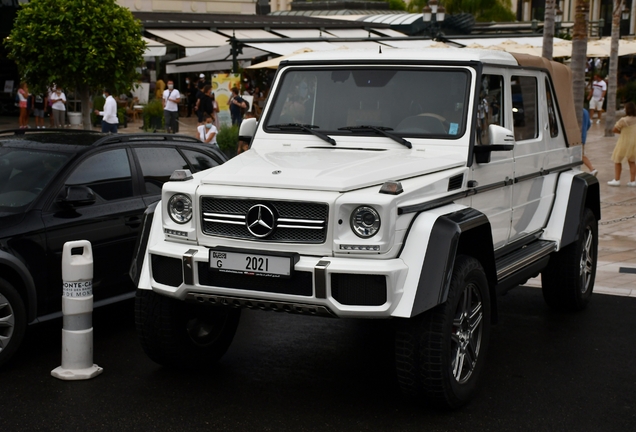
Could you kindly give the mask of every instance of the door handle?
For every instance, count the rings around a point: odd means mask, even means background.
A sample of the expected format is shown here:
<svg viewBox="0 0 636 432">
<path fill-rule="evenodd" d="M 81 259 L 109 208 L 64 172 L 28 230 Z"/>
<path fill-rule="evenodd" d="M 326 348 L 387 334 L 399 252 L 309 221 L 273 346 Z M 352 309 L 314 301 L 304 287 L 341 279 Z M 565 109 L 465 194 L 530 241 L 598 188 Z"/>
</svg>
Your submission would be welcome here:
<svg viewBox="0 0 636 432">
<path fill-rule="evenodd" d="M 141 218 L 140 218 L 137 216 L 133 216 L 125 219 L 125 225 L 126 225 L 132 228 L 136 228 L 140 227 L 141 223 Z"/>
</svg>

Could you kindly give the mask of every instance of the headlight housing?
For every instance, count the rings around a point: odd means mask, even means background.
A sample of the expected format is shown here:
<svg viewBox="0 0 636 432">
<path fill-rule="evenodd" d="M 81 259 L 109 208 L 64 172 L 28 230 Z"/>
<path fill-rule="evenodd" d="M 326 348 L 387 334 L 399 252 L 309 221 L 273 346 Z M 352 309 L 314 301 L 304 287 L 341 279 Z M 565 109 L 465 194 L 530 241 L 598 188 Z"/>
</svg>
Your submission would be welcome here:
<svg viewBox="0 0 636 432">
<path fill-rule="evenodd" d="M 188 222 L 192 219 L 192 200 L 187 195 L 181 194 L 175 194 L 169 199 L 167 207 L 170 218 L 175 222 L 179 224 L 184 224 Z"/>
<path fill-rule="evenodd" d="M 380 215 L 374 208 L 367 206 L 359 206 L 351 213 L 350 224 L 353 231 L 358 237 L 365 238 L 373 237 L 379 230 L 381 224 Z"/>
</svg>

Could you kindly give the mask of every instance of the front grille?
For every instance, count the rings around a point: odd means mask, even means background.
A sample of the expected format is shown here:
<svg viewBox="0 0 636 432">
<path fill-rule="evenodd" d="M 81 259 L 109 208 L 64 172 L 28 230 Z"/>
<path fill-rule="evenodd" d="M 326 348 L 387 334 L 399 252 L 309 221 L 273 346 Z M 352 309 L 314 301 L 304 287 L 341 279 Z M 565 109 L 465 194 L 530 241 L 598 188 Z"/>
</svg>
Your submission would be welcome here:
<svg viewBox="0 0 636 432">
<path fill-rule="evenodd" d="M 386 277 L 383 275 L 370 275 L 333 273 L 331 276 L 331 293 L 333 298 L 343 305 L 360 306 L 380 306 L 386 303 L 387 297 Z"/>
<path fill-rule="evenodd" d="M 241 239 L 262 240 L 272 242 L 316 243 L 324 243 L 326 239 L 328 211 L 328 205 L 323 203 L 315 203 L 284 201 L 267 201 L 248 199 L 243 199 L 204 197 L 201 200 L 201 220 L 203 233 L 207 235 Z M 246 218 L 249 209 L 258 204 L 264 204 L 273 211 L 277 219 L 276 228 L 268 235 L 264 237 L 256 237 L 247 229 Z"/>
<path fill-rule="evenodd" d="M 173 287 L 177 287 L 181 285 L 183 281 L 182 268 L 182 264 L 180 259 L 151 254 L 152 275 L 154 280 L 159 283 Z"/>
<path fill-rule="evenodd" d="M 262 276 L 257 276 L 243 275 L 210 270 L 208 262 L 198 262 L 199 285 L 213 286 L 254 291 L 306 296 L 313 296 L 312 272 L 308 272 L 294 271 L 291 278 L 273 278 Z"/>
</svg>

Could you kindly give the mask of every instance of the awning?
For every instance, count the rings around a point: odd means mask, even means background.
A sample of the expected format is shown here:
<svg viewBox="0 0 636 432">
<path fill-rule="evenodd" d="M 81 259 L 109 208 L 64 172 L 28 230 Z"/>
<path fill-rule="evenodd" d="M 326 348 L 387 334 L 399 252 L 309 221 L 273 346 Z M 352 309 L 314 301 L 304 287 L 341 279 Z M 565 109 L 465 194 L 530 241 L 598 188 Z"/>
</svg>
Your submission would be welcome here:
<svg viewBox="0 0 636 432">
<path fill-rule="evenodd" d="M 169 62 L 166 66 L 166 73 L 199 72 L 232 69 L 231 45 L 226 44 L 216 48 L 210 49 L 198 54 Z M 268 52 L 253 48 L 248 47 L 244 47 L 241 54 L 237 55 L 237 60 L 251 62 L 252 58 L 268 55 Z"/>
<path fill-rule="evenodd" d="M 319 29 L 287 29 L 279 30 L 281 29 L 276 29 L 271 31 L 273 31 L 288 38 L 318 38 L 322 37 L 325 38 L 333 38 L 334 36 L 326 32 Z"/>
<path fill-rule="evenodd" d="M 370 36 L 368 31 L 361 29 L 327 29 L 326 31 L 331 34 L 337 37 L 342 38 L 361 38 Z M 372 34 L 371 32 L 371 36 L 375 36 Z"/>
<path fill-rule="evenodd" d="M 147 29 L 146 31 L 151 34 L 186 48 L 186 56 L 191 56 L 214 47 L 225 45 L 229 37 L 207 30 L 167 30 Z"/>
<path fill-rule="evenodd" d="M 391 29 L 382 29 L 372 28 L 371 30 L 374 32 L 384 36 L 391 37 L 403 37 L 407 36 L 405 34 L 395 30 Z"/>
<path fill-rule="evenodd" d="M 146 43 L 146 48 L 143 55 L 145 57 L 160 57 L 166 55 L 166 46 L 159 42 L 142 36 L 142 40 Z"/>
<path fill-rule="evenodd" d="M 222 29 L 224 30 L 217 30 L 221 33 L 229 37 L 233 36 L 238 39 L 268 39 L 279 38 L 279 36 L 264 30 L 260 29 L 246 29 L 228 30 Z"/>
<path fill-rule="evenodd" d="M 333 46 L 328 42 L 318 41 L 320 42 L 309 42 L 311 43 L 302 42 L 258 43 L 247 43 L 248 46 L 277 55 L 289 55 L 300 49 L 307 48 L 313 51 L 325 51 L 338 48 Z"/>
</svg>

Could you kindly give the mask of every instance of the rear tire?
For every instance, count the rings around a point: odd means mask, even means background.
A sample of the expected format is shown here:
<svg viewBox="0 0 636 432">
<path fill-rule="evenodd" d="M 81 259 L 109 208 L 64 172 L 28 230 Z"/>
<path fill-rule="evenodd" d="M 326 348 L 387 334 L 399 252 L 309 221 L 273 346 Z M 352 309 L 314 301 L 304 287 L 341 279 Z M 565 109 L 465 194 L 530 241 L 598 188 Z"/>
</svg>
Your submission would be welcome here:
<svg viewBox="0 0 636 432">
<path fill-rule="evenodd" d="M 12 356 L 14 355 L 21 343 L 25 333 L 27 321 L 26 312 L 23 301 L 18 293 L 12 285 L 4 279 L 0 279 L 0 366 L 9 361 Z"/>
<path fill-rule="evenodd" d="M 545 302 L 552 308 L 559 310 L 578 311 L 586 307 L 592 295 L 595 277 L 597 262 L 598 234 L 598 225 L 592 210 L 585 208 L 579 230 L 578 239 L 573 243 L 552 254 L 548 265 L 542 273 L 542 290 Z"/>
<path fill-rule="evenodd" d="M 185 303 L 181 301 L 157 294 L 148 290 L 137 290 L 135 308 L 135 321 L 139 340 L 146 354 L 154 361 L 165 366 L 180 366 L 194 368 L 209 365 L 219 360 L 230 346 L 237 328 L 240 316 L 240 309 L 234 309 Z"/>
<path fill-rule="evenodd" d="M 490 332 L 490 299 L 488 283 L 482 266 L 476 259 L 468 256 L 457 256 L 455 263 L 447 301 L 433 309 L 415 317 L 403 321 L 396 332 L 396 364 L 399 383 L 403 391 L 411 396 L 422 397 L 435 404 L 453 408 L 460 407 L 469 401 L 476 392 L 480 375 L 484 367 Z"/>
</svg>

